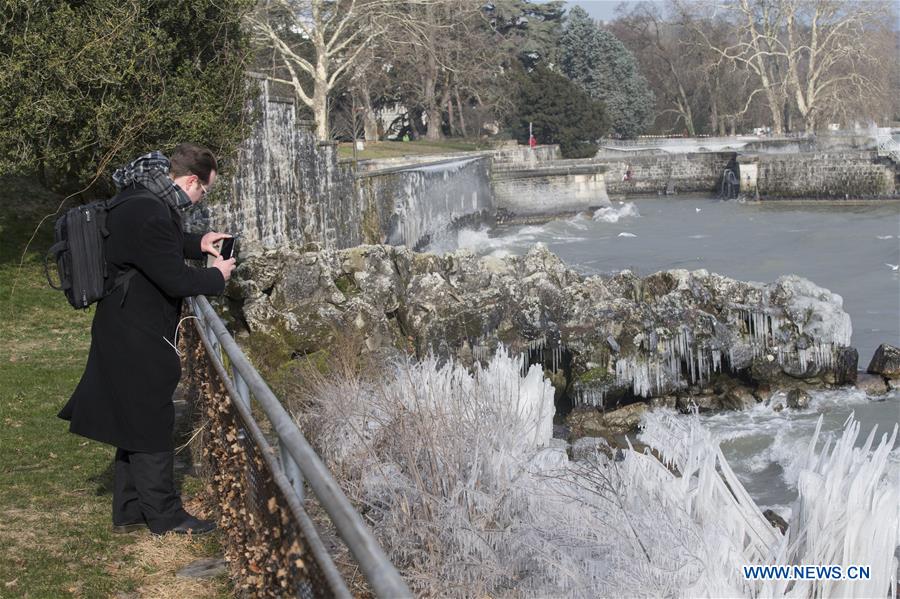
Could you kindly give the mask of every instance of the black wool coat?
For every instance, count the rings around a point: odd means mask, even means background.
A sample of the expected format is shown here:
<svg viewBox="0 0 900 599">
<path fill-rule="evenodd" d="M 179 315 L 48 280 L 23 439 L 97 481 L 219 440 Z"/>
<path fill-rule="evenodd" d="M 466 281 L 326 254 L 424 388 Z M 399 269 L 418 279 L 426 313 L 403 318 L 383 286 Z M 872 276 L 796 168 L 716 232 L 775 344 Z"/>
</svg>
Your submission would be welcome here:
<svg viewBox="0 0 900 599">
<path fill-rule="evenodd" d="M 120 192 L 131 199 L 109 211 L 107 225 L 110 235 L 106 241 L 107 260 L 117 271 L 133 267 L 137 272 L 129 281 L 127 292 L 121 287 L 97 303 L 92 326 L 92 338 L 87 364 L 80 382 L 59 417 L 70 421 L 70 432 L 130 451 L 155 452 L 173 449 L 174 410 L 172 396 L 181 375 L 180 358 L 169 342 L 173 343 L 183 298 L 200 294 L 220 294 L 224 288 L 224 278 L 217 268 L 193 268 L 185 265 L 184 258 L 203 258 L 200 248 L 201 235 L 183 234 L 180 214 L 137 183 Z"/>
</svg>

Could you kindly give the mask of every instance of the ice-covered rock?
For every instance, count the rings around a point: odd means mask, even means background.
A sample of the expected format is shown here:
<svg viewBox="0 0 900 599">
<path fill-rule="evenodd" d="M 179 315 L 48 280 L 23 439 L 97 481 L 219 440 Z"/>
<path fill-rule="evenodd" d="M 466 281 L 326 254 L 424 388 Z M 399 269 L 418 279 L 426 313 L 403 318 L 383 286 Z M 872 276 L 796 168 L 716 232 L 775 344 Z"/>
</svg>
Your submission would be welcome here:
<svg viewBox="0 0 900 599">
<path fill-rule="evenodd" d="M 290 247 L 264 252 L 247 251 L 229 290 L 243 304 L 242 318 L 251 330 L 286 346 L 280 355 L 301 355 L 325 348 L 343 333 L 363 337 L 368 350 L 454 357 L 467 366 L 488 358 L 501 343 L 522 358 L 523 367 L 539 363 L 558 389 L 586 405 L 607 405 L 623 400 L 685 394 L 690 388 L 709 389 L 715 380 L 739 373 L 754 386 L 789 388 L 802 381 L 817 385 L 849 383 L 856 375 L 856 352 L 848 347 L 852 325 L 839 296 L 797 276 L 785 276 L 770 284 L 739 281 L 705 271 L 669 270 L 641 277 L 627 270 L 608 276 L 582 277 L 540 243 L 523 256 L 479 257 L 466 250 L 440 256 L 413 252 L 404 247 L 362 246 L 345 250 L 311 251 Z M 745 407 L 753 404 L 749 393 L 732 392 L 724 407 Z"/>
</svg>

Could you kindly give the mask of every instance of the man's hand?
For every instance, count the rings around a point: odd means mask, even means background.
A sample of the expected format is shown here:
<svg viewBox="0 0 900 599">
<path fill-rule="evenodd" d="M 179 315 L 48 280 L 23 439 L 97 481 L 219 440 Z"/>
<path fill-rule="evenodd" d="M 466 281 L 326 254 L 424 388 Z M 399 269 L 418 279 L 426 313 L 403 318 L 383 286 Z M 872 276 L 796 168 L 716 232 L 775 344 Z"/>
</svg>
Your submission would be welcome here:
<svg viewBox="0 0 900 599">
<path fill-rule="evenodd" d="M 219 255 L 213 263 L 213 267 L 219 269 L 222 274 L 225 281 L 228 281 L 235 267 L 235 258 L 231 258 L 227 260 L 223 260 Z"/>
<path fill-rule="evenodd" d="M 200 245 L 201 251 L 216 257 L 220 256 L 218 249 L 213 245 L 223 239 L 232 237 L 232 235 L 226 233 L 212 232 L 207 232 L 201 239 Z"/>
</svg>

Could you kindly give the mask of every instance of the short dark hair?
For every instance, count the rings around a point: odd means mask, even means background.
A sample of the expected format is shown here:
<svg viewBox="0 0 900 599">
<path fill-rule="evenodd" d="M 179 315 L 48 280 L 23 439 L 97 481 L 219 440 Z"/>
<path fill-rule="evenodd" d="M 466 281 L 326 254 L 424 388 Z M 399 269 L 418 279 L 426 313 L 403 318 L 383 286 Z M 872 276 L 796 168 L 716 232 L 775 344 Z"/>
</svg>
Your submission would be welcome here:
<svg viewBox="0 0 900 599">
<path fill-rule="evenodd" d="M 182 143 L 175 147 L 169 158 L 171 165 L 170 172 L 173 178 L 194 174 L 205 184 L 209 182 L 211 172 L 218 171 L 217 161 L 213 153 L 207 148 L 191 143 Z"/>
</svg>

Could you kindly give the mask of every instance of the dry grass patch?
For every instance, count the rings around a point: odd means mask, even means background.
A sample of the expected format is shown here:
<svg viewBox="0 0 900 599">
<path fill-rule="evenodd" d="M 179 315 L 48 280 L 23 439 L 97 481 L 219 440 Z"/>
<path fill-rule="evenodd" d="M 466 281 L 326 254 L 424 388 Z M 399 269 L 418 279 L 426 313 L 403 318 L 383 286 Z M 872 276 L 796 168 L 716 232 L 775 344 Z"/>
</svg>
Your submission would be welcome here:
<svg viewBox="0 0 900 599">
<path fill-rule="evenodd" d="M 183 599 L 187 597 L 194 599 L 229 597 L 227 580 L 222 576 L 207 580 L 177 577 L 178 571 L 197 559 L 208 555 L 206 539 L 170 534 L 160 537 L 141 532 L 135 542 L 124 549 L 129 559 L 121 565 L 116 575 L 123 575 L 135 581 L 136 589 L 134 596 L 151 599 Z"/>
</svg>

